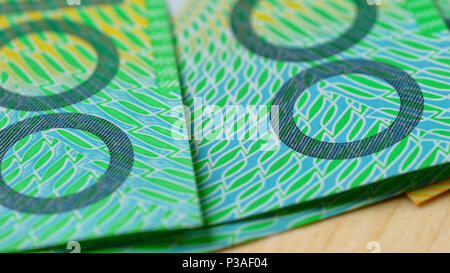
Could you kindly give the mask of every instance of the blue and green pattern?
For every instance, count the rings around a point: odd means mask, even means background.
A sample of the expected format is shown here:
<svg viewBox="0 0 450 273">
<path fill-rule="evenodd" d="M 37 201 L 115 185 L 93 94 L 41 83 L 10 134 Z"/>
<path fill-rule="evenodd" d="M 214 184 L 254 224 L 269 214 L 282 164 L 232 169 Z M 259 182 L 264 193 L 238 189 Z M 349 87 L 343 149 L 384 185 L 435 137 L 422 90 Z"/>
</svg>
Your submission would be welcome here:
<svg viewBox="0 0 450 273">
<path fill-rule="evenodd" d="M 86 251 L 132 251 L 143 252 L 178 251 L 182 252 L 215 250 L 303 225 L 374 203 L 441 180 L 450 176 L 448 136 L 447 86 L 450 77 L 445 68 L 449 59 L 448 35 L 430 1 L 417 1 L 401 4 L 390 0 L 390 5 L 379 7 L 384 14 L 373 29 L 378 31 L 367 35 L 366 40 L 329 61 L 337 61 L 362 57 L 386 63 L 407 72 L 419 85 L 424 94 L 424 112 L 420 123 L 407 139 L 399 142 L 386 154 L 380 153 L 374 162 L 357 162 L 345 167 L 345 159 L 333 164 L 316 158 L 312 167 L 296 164 L 302 157 L 279 156 L 280 149 L 266 151 L 265 160 L 249 160 L 266 143 L 261 141 L 219 141 L 215 140 L 193 141 L 195 165 L 206 226 L 198 229 L 156 234 L 144 233 L 134 237 L 118 237 L 108 240 L 84 242 Z M 282 85 L 283 77 L 289 78 L 310 67 L 325 63 L 325 61 L 292 64 L 283 62 L 272 63 L 268 60 L 247 52 L 233 38 L 228 22 L 231 6 L 237 1 L 191 1 L 177 22 L 178 54 L 181 58 L 182 85 L 186 102 L 194 108 L 195 96 L 204 98 L 203 106 L 209 104 L 235 104 L 240 101 L 258 104 L 266 97 L 260 90 L 269 90 L 269 94 L 274 95 Z M 352 74 L 328 79 L 311 88 L 311 92 L 319 92 L 320 96 L 304 93 L 295 106 L 296 121 L 305 133 L 319 131 L 315 137 L 321 140 L 349 141 L 356 137 L 373 135 L 390 125 L 399 111 L 397 93 L 386 83 L 375 78 Z M 309 183 L 301 183 L 303 178 L 315 178 L 332 183 L 351 176 L 354 182 L 349 185 L 350 190 L 343 190 L 344 184 L 338 184 L 340 188 L 319 198 L 324 184 L 314 191 L 315 183 L 303 190 Z M 291 204 L 276 202 L 290 197 L 286 193 L 314 200 Z M 328 3 L 331 9 L 342 10 L 336 1 L 316 1 L 323 8 Z M 406 173 L 403 175 L 391 175 L 386 169 L 391 165 Z M 334 128 L 348 131 L 342 135 L 334 135 Z M 243 83 L 249 86 L 235 93 L 233 87 L 241 87 Z M 298 1 L 282 1 L 296 8 Z M 343 119 L 346 123 L 340 127 L 332 123 Z M 271 28 L 282 36 L 283 27 Z M 275 195 L 264 191 L 271 187 L 276 189 Z M 316 117 L 319 124 L 309 127 Z M 368 168 L 358 175 L 357 168 Z M 327 175 L 327 171 L 333 171 L 340 175 Z M 409 169 L 413 164 L 418 164 L 417 170 Z M 328 168 L 318 173 L 323 164 Z M 250 206 L 257 211 L 244 211 Z M 295 182 L 285 190 L 290 180 Z M 277 41 L 274 36 L 268 41 Z M 242 207 L 242 200 L 248 202 Z M 267 69 L 275 74 L 266 73 Z M 322 110 L 327 105 L 328 111 Z"/>
<path fill-rule="evenodd" d="M 449 133 L 448 94 L 450 75 L 447 70 L 450 58 L 447 30 L 431 1 L 387 1 L 379 6 L 369 6 L 366 1 L 254 1 L 213 0 L 209 1 L 191 1 L 176 21 L 177 44 L 185 103 L 191 106 L 195 126 L 209 127 L 212 118 L 197 115 L 201 106 L 216 105 L 224 108 L 228 105 L 289 105 L 280 107 L 280 122 L 288 123 L 290 115 L 297 126 L 281 126 L 279 135 L 273 129 L 261 138 L 243 140 L 204 138 L 194 141 L 194 164 L 202 207 L 206 224 L 219 224 L 252 216 L 343 192 L 418 170 L 449 163 Z M 243 131 L 251 125 L 243 111 L 236 119 L 235 126 Z M 327 34 L 315 36 L 318 26 Z M 322 143 L 346 146 L 342 150 Z M 311 146 L 308 137 L 322 144 Z M 372 141 L 365 146 L 357 141 L 363 139 Z M 297 92 L 301 86 L 306 90 L 302 93 Z M 291 135 L 291 130 L 298 130 L 296 135 Z M 246 133 L 255 134 L 250 128 Z"/>
<path fill-rule="evenodd" d="M 187 135 L 183 124 L 185 120 L 166 7 L 163 0 L 135 1 L 82 1 L 82 6 L 69 6 L 63 1 L 0 1 L 0 60 L 2 68 L 0 79 L 1 180 L 0 185 L 0 251 L 14 251 L 65 243 L 72 240 L 82 240 L 149 231 L 172 230 L 202 225 L 202 219 Z"/>
<path fill-rule="evenodd" d="M 450 167 L 437 166 L 429 170 L 410 173 L 404 176 L 391 178 L 382 182 L 368 185 L 353 190 L 267 213 L 244 219 L 223 224 L 206 226 L 201 228 L 172 232 L 154 233 L 144 233 L 134 236 L 124 236 L 101 240 L 96 240 L 81 242 L 81 246 L 84 252 L 202 252 L 213 251 L 273 234 L 290 229 L 295 228 L 381 201 L 391 197 L 443 179 L 450 175 Z M 67 252 L 65 245 L 54 248 L 35 250 L 41 252 Z"/>
<path fill-rule="evenodd" d="M 191 146 L 201 210 L 189 217 L 182 213 L 194 207 L 187 205 L 162 214 L 157 228 L 116 232 L 82 235 L 72 238 L 80 240 L 84 251 L 210 251 L 303 225 L 382 200 L 449 177 L 449 141 L 448 92 L 450 75 L 447 70 L 450 58 L 448 33 L 431 0 L 401 1 L 383 1 L 381 6 L 368 5 L 368 1 L 338 1 L 202 0 L 191 0 L 176 22 L 177 45 L 184 101 L 191 109 Z M 70 127 L 69 134 L 76 134 L 79 127 L 90 133 L 83 134 L 83 154 L 97 143 L 110 143 L 109 157 L 116 153 L 112 182 L 120 184 L 122 176 L 127 173 L 129 148 L 130 130 L 123 137 L 117 124 L 71 114 L 63 118 L 19 119 L 22 123 L 37 130 L 35 124 L 45 128 L 53 124 Z M 20 183 L 15 184 L 7 180 L 8 185 L 29 195 L 42 196 L 52 191 L 59 199 L 93 184 L 86 180 L 78 188 L 62 182 L 52 184 L 56 191 Z M 44 238 L 44 242 L 30 243 L 32 235 L 25 237 L 26 243 L 4 249 L 65 250 L 65 242 Z M 267 106 L 270 110 L 262 113 L 262 118 L 271 129 L 260 135 L 245 109 L 249 106 Z M 152 182 L 179 194 L 189 192 L 176 186 L 180 172 L 173 172 Z M 105 170 L 88 162 L 75 171 L 91 170 L 97 179 Z M 56 99 L 45 103 L 35 99 L 31 108 L 43 108 L 66 102 Z M 154 78 L 163 79 L 165 75 L 174 75 L 175 68 L 168 69 L 153 69 Z M 94 128 L 117 132 L 118 145 Z M 228 128 L 215 128 L 214 122 L 233 116 Z M 111 59 L 115 54 L 105 39 L 103 54 Z M 5 134 L 5 145 L 11 145 L 18 138 L 13 134 Z M 22 139 L 13 145 L 25 146 L 40 141 Z M 193 204 L 197 201 L 193 183 L 191 199 L 177 200 Z M 102 162 L 107 158 L 98 156 L 99 147 L 88 156 Z M 63 93 L 70 88 L 61 90 L 46 90 L 46 96 Z M 29 114 L 30 108 L 18 102 L 10 107 L 22 108 Z M 174 56 L 161 48 L 160 55 L 153 51 L 154 56 Z M 230 138 L 226 131 L 233 127 L 238 132 Z M 73 164 L 83 161 L 75 155 L 69 160 Z M 180 119 L 173 118 L 171 124 L 181 127 Z M 165 85 L 164 94 L 172 92 L 169 82 Z M 8 131 L 19 132 L 20 126 L 10 126 Z M 22 159 L 12 150 L 6 156 Z M 116 218 L 108 215 L 104 227 Z M 134 216 L 121 223 L 126 225 L 133 222 Z M 110 73 L 115 62 L 109 62 L 110 69 L 102 72 Z M 39 149 L 29 149 L 21 152 L 30 154 Z M 152 191 L 149 198 L 162 198 Z M 237 111 L 235 106 L 244 106 L 244 111 Z M 128 184 L 128 178 L 115 194 Z M 100 93 L 88 97 L 101 99 Z M 70 223 L 69 219 L 60 219 L 60 223 Z M 47 140 L 42 145 L 57 145 Z M 44 248 L 59 243 L 62 247 Z M 43 160 L 36 165 L 44 166 L 47 161 Z M 54 171 L 41 175 L 51 177 Z M 133 121 L 142 121 L 133 114 Z M 77 93 L 67 100 L 77 99 Z M 172 216 L 180 216 L 174 223 Z M 56 111 L 45 110 L 49 115 Z M 207 135 L 200 135 L 204 128 Z M 221 111 L 223 116 L 213 114 Z"/>
</svg>

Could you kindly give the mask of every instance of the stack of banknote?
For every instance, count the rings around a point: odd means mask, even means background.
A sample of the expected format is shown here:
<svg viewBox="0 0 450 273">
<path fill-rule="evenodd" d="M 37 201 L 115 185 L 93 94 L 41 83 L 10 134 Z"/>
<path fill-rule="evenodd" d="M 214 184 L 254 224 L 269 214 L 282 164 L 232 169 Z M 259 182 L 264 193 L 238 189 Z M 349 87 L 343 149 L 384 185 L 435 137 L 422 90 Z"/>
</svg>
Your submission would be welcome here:
<svg viewBox="0 0 450 273">
<path fill-rule="evenodd" d="M 170 17 L 165 0 L 0 0 L 0 251 L 66 251 L 69 242 L 77 242 L 83 251 L 114 252 L 161 252 L 212 251 L 314 222 L 426 186 L 449 185 L 450 133 L 449 93 L 450 87 L 450 38 L 446 23 L 450 18 L 450 10 L 444 1 L 422 0 L 201 0 L 169 1 L 173 9 Z"/>
</svg>

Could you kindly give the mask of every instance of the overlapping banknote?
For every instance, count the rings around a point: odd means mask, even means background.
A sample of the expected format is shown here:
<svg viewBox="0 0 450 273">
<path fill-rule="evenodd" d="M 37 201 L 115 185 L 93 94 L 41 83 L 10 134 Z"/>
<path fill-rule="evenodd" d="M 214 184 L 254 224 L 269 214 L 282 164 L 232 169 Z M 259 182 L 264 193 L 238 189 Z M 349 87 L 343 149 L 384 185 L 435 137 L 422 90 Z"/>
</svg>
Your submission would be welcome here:
<svg viewBox="0 0 450 273">
<path fill-rule="evenodd" d="M 52 245 L 66 244 L 70 240 L 85 240 L 148 231 L 172 230 L 202 225 L 202 218 L 187 137 L 174 141 L 173 128 L 178 120 L 183 120 L 182 103 L 168 17 L 163 0 L 141 1 L 81 1 L 81 6 L 63 1 L 24 1 L 0 1 L 0 60 L 1 64 L 0 113 L 1 176 L 0 185 L 0 251 L 16 251 Z M 188 133 L 180 129 L 177 133 Z"/>
<path fill-rule="evenodd" d="M 23 4 L 20 9 L 4 0 L 4 45 L 0 57 L 9 66 L 2 78 L 3 127 L 0 251 L 36 250 L 63 251 L 69 239 L 79 241 L 85 251 L 210 251 L 303 225 L 385 199 L 450 177 L 449 136 L 450 38 L 444 22 L 432 0 L 351 1 L 190 0 L 173 18 L 181 86 L 180 93 L 171 44 L 168 19 L 163 1 L 91 1 L 78 6 L 46 7 L 46 11 L 36 11 L 38 4 Z M 37 29 L 25 23 L 29 20 L 42 20 Z"/>
<path fill-rule="evenodd" d="M 424 187 L 408 193 L 407 195 L 415 204 L 420 205 L 425 204 L 430 201 L 439 196 L 449 191 L 450 189 L 450 182 L 448 178 L 446 180 Z M 437 7 L 445 21 L 450 32 L 450 5 L 448 5 L 447 1 L 440 0 L 436 0 L 435 3 Z"/>
</svg>

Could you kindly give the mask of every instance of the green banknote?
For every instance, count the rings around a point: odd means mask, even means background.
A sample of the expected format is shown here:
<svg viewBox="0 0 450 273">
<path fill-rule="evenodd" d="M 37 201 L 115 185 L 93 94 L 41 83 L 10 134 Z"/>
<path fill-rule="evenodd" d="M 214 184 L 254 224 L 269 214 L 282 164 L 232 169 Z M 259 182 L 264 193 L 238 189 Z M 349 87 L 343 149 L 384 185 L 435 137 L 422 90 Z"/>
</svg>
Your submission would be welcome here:
<svg viewBox="0 0 450 273">
<path fill-rule="evenodd" d="M 82 249 L 106 251 L 209 251 L 302 225 L 354 209 L 439 180 L 449 176 L 448 117 L 445 91 L 448 87 L 449 74 L 446 68 L 449 58 L 448 34 L 430 1 L 305 1 L 246 1 L 191 1 L 188 9 L 175 19 L 178 51 L 185 102 L 190 107 L 192 146 L 197 182 L 205 223 L 204 227 L 175 231 L 149 231 L 138 234 L 122 235 L 96 240 L 95 235 L 81 243 Z M 291 115 L 303 138 L 288 135 L 293 126 L 276 126 L 288 122 Z M 309 84 L 308 91 L 301 93 L 292 110 L 284 107 L 300 89 Z M 377 140 L 377 146 L 367 142 L 353 143 L 366 138 Z M 306 139 L 319 139 L 323 144 L 309 140 L 307 147 L 300 145 Z M 328 145 L 324 142 L 351 144 L 343 147 Z M 264 39 L 249 40 L 256 31 Z M 256 30 L 249 29 L 248 18 Z"/>
<path fill-rule="evenodd" d="M 191 230 L 160 233 L 143 233 L 135 237 L 118 237 L 107 240 L 83 242 L 82 246 L 93 251 L 210 251 L 296 227 L 364 206 L 449 177 L 449 122 L 448 103 L 450 47 L 448 33 L 432 1 L 265 1 L 193 0 L 175 16 L 177 45 L 185 103 L 191 106 L 192 119 L 193 154 L 201 202 L 206 226 Z M 293 147 L 311 155 L 290 151 L 284 141 L 289 143 L 289 137 L 278 143 L 282 130 L 266 132 L 270 137 L 252 139 L 250 121 L 235 118 L 235 128 L 248 127 L 241 130 L 222 128 L 221 117 L 233 116 L 219 111 L 228 107 L 230 112 L 241 111 L 242 116 L 255 116 L 254 112 L 237 109 L 238 104 L 257 105 L 291 102 L 292 97 L 279 97 L 280 90 L 293 97 L 303 84 L 310 88 L 295 101 L 292 111 L 302 133 L 326 142 L 346 143 L 370 137 L 388 130 L 400 120 L 405 123 L 418 119 L 414 129 L 403 124 L 402 128 L 412 130 L 403 139 L 380 151 L 354 158 L 329 158 L 334 155 L 349 156 L 361 151 L 361 147 L 352 146 L 356 150 L 330 153 L 320 147 L 309 151 L 294 143 Z M 417 86 L 423 97 L 423 109 L 419 119 L 416 102 L 422 102 Z M 236 134 L 234 139 L 218 138 L 223 131 Z M 255 32 L 266 41 L 247 41 Z M 311 49 L 328 41 L 335 41 L 326 47 Z M 296 88 L 282 88 L 293 80 Z M 254 30 L 247 28 L 246 19 L 251 20 Z M 270 114 L 261 109 L 263 119 Z M 378 144 L 389 143 L 387 137 Z M 345 75 L 334 75 L 343 70 Z M 252 18 L 247 17 L 250 8 Z M 341 35 L 346 39 L 336 40 Z"/>
<path fill-rule="evenodd" d="M 0 4 L 0 129 L 1 164 L 0 187 L 0 251 L 15 251 L 66 243 L 72 240 L 83 240 L 141 232 L 179 229 L 202 225 L 202 219 L 192 165 L 187 132 L 182 126 L 185 121 L 168 17 L 164 0 L 60 1 L 35 0 L 9 1 L 2 0 Z"/>
<path fill-rule="evenodd" d="M 194 165 L 205 224 L 218 224 L 248 217 L 336 194 L 405 174 L 438 166 L 445 168 L 449 161 L 449 63 L 450 59 L 448 33 L 432 1 L 427 0 L 413 1 L 322 1 L 217 0 L 213 1 L 191 1 L 176 19 L 177 44 L 185 103 L 191 106 Z"/>
</svg>

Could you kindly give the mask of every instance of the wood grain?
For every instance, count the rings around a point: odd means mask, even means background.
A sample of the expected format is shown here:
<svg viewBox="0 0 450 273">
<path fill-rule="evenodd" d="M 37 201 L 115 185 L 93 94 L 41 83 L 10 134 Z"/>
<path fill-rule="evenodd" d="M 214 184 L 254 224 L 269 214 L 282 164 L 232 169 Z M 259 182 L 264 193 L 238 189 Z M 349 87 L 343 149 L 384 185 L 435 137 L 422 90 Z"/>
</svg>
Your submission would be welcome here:
<svg viewBox="0 0 450 273">
<path fill-rule="evenodd" d="M 367 244 L 372 241 L 380 242 L 381 252 L 450 252 L 450 194 L 447 194 L 422 206 L 418 207 L 404 196 L 393 199 L 315 223 L 269 237 L 223 250 L 222 252 L 257 252 L 261 253 L 268 252 L 370 252 L 367 248 Z"/>
</svg>

